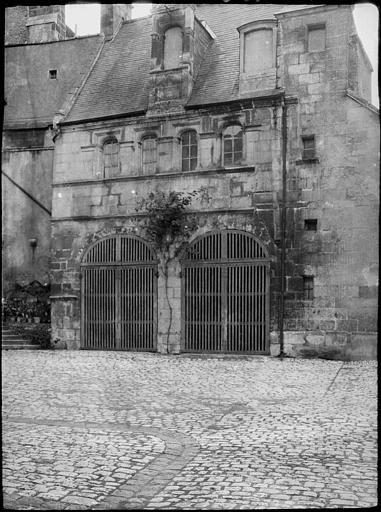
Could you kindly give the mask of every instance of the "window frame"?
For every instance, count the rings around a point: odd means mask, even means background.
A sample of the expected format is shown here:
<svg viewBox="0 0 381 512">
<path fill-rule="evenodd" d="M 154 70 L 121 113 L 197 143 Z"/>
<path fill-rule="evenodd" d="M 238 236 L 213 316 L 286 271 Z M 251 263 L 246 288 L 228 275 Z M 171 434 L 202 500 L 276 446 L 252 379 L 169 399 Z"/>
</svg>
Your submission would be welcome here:
<svg viewBox="0 0 381 512">
<path fill-rule="evenodd" d="M 242 165 L 244 158 L 244 130 L 242 125 L 238 123 L 232 123 L 234 124 L 229 124 L 224 127 L 221 133 L 221 139 L 222 159 L 222 163 L 223 167 L 231 167 L 238 166 Z M 239 160 L 234 157 L 235 153 L 234 149 L 236 144 L 234 141 L 236 137 L 233 136 L 232 141 L 232 148 L 230 152 L 232 156 L 231 162 L 227 165 L 226 158 L 226 154 L 228 153 L 226 150 L 226 132 L 229 128 L 233 128 L 239 126 L 241 135 L 241 151 L 240 149 L 241 156 Z"/>
<path fill-rule="evenodd" d="M 302 159 L 303 161 L 307 161 L 316 159 L 316 139 L 314 134 L 310 135 L 305 135 L 301 136 L 302 142 Z M 313 141 L 313 147 L 306 147 L 304 143 L 312 141 Z"/>
<path fill-rule="evenodd" d="M 115 136 L 110 136 L 103 140 L 102 145 L 102 163 L 103 177 L 106 179 L 114 176 L 120 174 L 121 170 L 120 165 L 120 144 L 118 140 Z M 112 160 L 113 153 L 107 154 L 105 152 L 105 147 L 110 146 L 111 144 L 117 148 L 116 154 L 117 156 L 117 163 L 114 165 L 108 165 L 106 168 L 106 161 L 105 157 L 110 156 Z"/>
<path fill-rule="evenodd" d="M 311 301 L 314 299 L 314 276 L 302 276 L 303 278 L 303 288 L 304 300 Z"/>
<path fill-rule="evenodd" d="M 141 171 L 143 175 L 149 175 L 157 173 L 158 159 L 158 139 L 156 134 L 148 134 L 141 138 L 140 142 L 141 146 Z M 154 153 L 155 159 L 145 162 L 145 143 L 150 140 L 155 141 L 154 149 Z M 145 172 L 145 165 L 148 169 L 149 164 L 154 164 L 153 168 L 149 172 Z M 147 151 L 148 153 L 148 148 Z"/>
<path fill-rule="evenodd" d="M 259 20 L 245 24 L 237 28 L 240 36 L 240 73 L 243 77 L 256 76 L 260 76 L 264 74 L 267 74 L 270 70 L 274 70 L 276 67 L 276 35 L 277 31 L 276 20 L 268 19 L 263 20 Z M 263 30 L 269 30 L 272 29 L 272 63 L 271 67 L 266 68 L 262 70 L 255 74 L 248 74 L 245 70 L 245 38 L 246 34 L 251 32 Z"/>
<path fill-rule="evenodd" d="M 179 138 L 180 142 L 181 152 L 181 172 L 188 172 L 192 171 L 196 169 L 198 165 L 198 151 L 199 147 L 198 136 L 197 131 L 193 129 L 189 129 L 182 131 Z M 195 142 L 193 145 L 189 139 L 188 141 L 189 143 L 185 146 L 184 146 L 183 137 L 188 134 L 195 136 Z M 191 151 L 191 147 L 196 147 L 196 156 L 192 158 Z M 184 147 L 188 147 L 189 149 L 189 153 L 187 157 L 184 157 Z M 184 164 L 185 160 L 189 164 L 186 170 Z M 193 169 L 191 164 L 192 160 L 195 162 Z"/>
</svg>

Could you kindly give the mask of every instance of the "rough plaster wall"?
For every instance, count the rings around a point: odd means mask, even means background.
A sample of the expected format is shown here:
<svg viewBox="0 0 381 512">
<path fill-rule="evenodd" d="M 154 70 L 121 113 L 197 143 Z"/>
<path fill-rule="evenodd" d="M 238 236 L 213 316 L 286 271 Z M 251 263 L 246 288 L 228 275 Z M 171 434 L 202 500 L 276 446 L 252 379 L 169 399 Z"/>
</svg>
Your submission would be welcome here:
<svg viewBox="0 0 381 512">
<path fill-rule="evenodd" d="M 25 284 L 35 279 L 43 283 L 49 282 L 50 246 L 50 216 L 29 198 L 3 175 L 2 179 L 3 251 L 3 275 L 4 289 L 11 287 L 16 283 Z M 11 151 L 4 150 L 2 168 L 13 180 L 24 188 L 47 208 L 51 209 L 51 189 L 53 150 L 33 150 Z M 32 237 L 37 239 L 37 246 L 33 252 L 29 241 Z"/>
</svg>

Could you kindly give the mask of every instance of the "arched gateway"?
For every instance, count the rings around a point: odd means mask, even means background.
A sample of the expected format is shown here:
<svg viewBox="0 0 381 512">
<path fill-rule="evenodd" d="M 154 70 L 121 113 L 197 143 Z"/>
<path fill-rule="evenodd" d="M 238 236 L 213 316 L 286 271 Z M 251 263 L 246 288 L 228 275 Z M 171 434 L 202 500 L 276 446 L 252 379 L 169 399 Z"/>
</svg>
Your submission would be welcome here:
<svg viewBox="0 0 381 512">
<path fill-rule="evenodd" d="M 151 250 L 144 241 L 135 236 L 117 235 L 99 240 L 88 249 L 84 255 L 81 266 L 82 274 L 82 302 L 81 306 L 82 326 L 81 347 L 86 349 L 123 350 L 133 350 L 152 351 L 156 350 L 157 325 L 157 261 Z"/>
<path fill-rule="evenodd" d="M 263 354 L 269 353 L 269 260 L 266 250 L 258 240 L 250 233 L 234 230 L 225 230 L 206 234 L 196 239 L 190 246 L 183 261 L 182 306 L 182 351 L 191 352 L 254 353 Z"/>
</svg>

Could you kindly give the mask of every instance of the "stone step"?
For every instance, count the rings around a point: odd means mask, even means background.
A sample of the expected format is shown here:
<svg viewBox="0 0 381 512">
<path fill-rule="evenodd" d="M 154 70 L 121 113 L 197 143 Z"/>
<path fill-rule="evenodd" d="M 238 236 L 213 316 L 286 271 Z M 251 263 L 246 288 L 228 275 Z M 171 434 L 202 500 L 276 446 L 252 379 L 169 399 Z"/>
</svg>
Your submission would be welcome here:
<svg viewBox="0 0 381 512">
<path fill-rule="evenodd" d="M 23 344 L 18 344 L 6 345 L 2 344 L 2 350 L 22 350 L 20 349 L 28 350 L 35 350 L 40 348 L 39 345 Z"/>
<path fill-rule="evenodd" d="M 2 325 L 2 349 L 7 350 L 30 349 L 39 349 L 41 345 L 37 342 L 34 342 L 29 339 L 28 338 L 14 332 L 10 326 L 6 326 Z"/>
</svg>

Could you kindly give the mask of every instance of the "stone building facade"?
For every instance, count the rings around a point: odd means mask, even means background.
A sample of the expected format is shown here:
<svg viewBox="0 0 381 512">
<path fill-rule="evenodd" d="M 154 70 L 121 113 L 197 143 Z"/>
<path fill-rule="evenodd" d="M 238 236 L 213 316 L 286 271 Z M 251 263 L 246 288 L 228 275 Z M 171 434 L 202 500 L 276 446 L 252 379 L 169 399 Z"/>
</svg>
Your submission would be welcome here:
<svg viewBox="0 0 381 512">
<path fill-rule="evenodd" d="M 93 62 L 100 47 L 102 36 L 96 36 L 75 38 L 73 32 L 65 25 L 64 6 L 16 6 L 5 9 L 4 87 L 5 102 L 2 143 L 2 238 L 3 296 L 19 285 L 23 286 L 35 281 L 48 285 L 50 279 L 50 254 L 53 158 L 55 134 L 52 129 L 54 115 L 74 94 Z"/>
<path fill-rule="evenodd" d="M 370 64 L 357 36 L 352 14 L 353 5 L 324 6 L 156 4 L 151 17 L 106 24 L 115 32 L 106 37 L 78 91 L 53 119 L 54 136 L 52 200 L 52 330 L 57 346 L 70 348 L 148 350 L 164 353 L 195 352 L 278 354 L 282 340 L 286 354 L 327 353 L 337 358 L 375 357 L 378 280 L 378 111 L 370 104 Z M 151 192 L 200 191 L 186 215 L 198 221 L 183 252 L 169 264 L 167 280 L 162 271 L 159 255 L 145 237 L 144 212 L 136 212 L 137 202 Z"/>
</svg>

